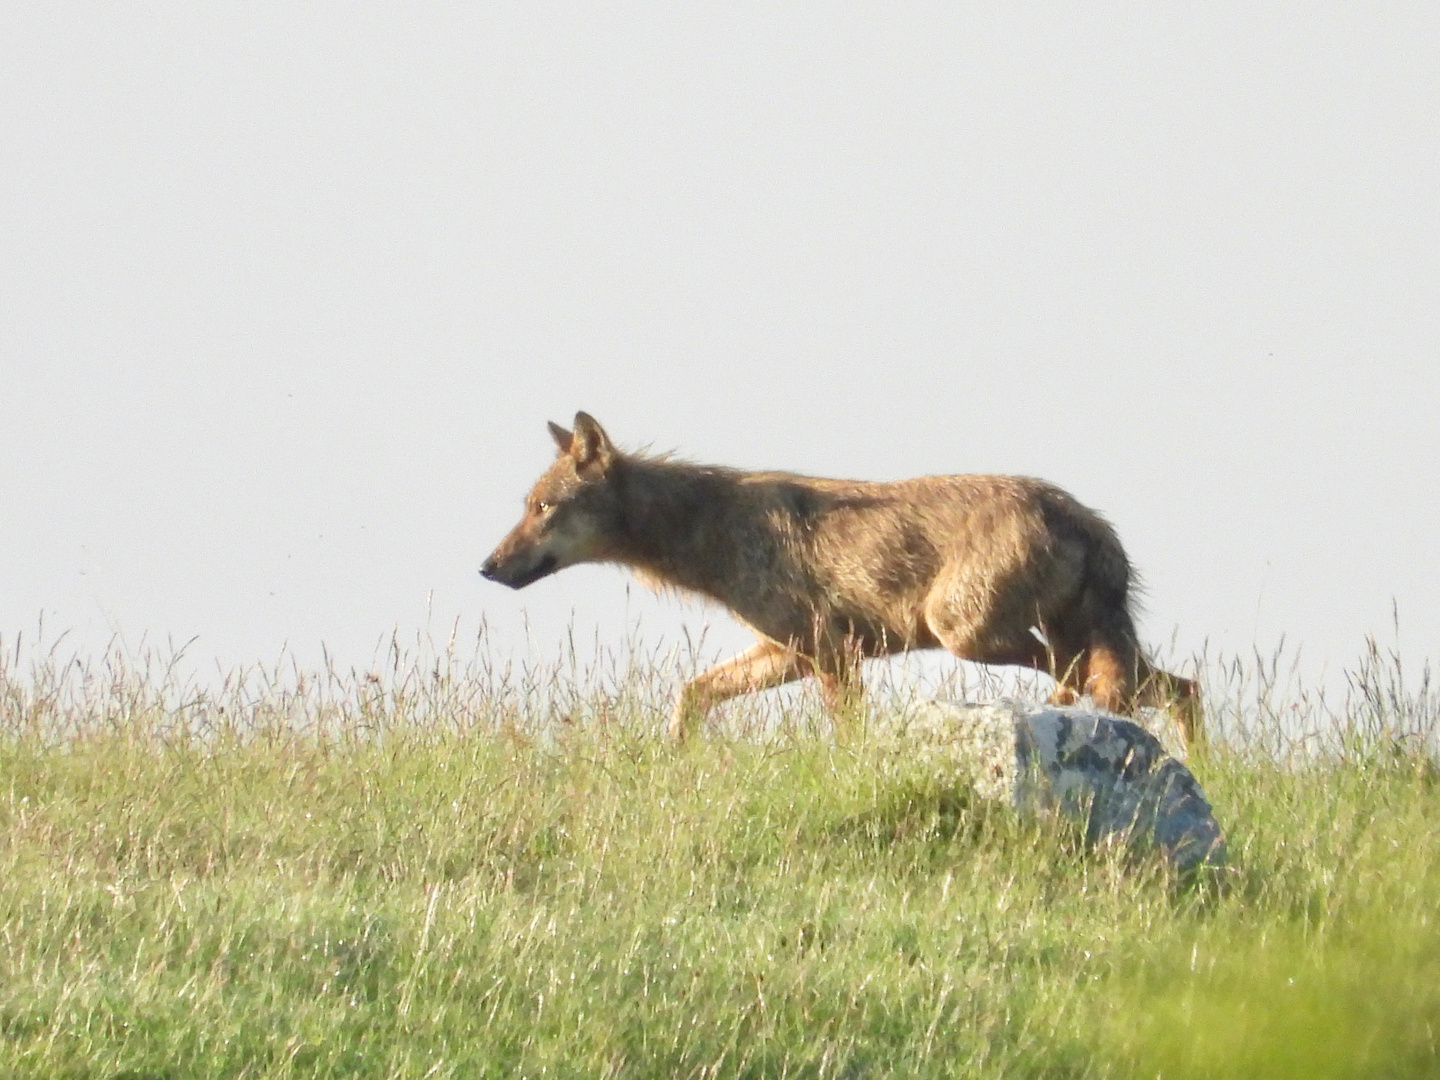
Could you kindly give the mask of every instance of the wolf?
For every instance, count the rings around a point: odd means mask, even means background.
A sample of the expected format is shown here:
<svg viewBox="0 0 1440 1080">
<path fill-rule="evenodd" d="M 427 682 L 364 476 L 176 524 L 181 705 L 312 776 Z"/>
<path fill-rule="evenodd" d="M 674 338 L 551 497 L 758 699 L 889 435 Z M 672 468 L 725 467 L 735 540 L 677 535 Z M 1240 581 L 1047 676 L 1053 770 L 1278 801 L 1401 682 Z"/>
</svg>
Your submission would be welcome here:
<svg viewBox="0 0 1440 1080">
<path fill-rule="evenodd" d="M 1201 712 L 1197 684 L 1154 667 L 1140 649 L 1132 613 L 1132 568 L 1114 530 L 1103 517 L 1054 485 L 1029 477 L 978 475 L 929 476 L 892 482 L 851 481 L 712 466 L 619 450 L 594 418 L 580 411 L 570 429 L 548 424 L 558 455 L 526 497 L 523 516 L 482 564 L 483 577 L 519 590 L 578 562 L 626 565 L 649 583 L 699 594 L 722 604 L 758 635 L 757 645 L 689 680 L 678 695 L 667 730 L 676 741 L 685 739 L 713 707 L 727 699 L 812 676 L 819 680 L 828 706 L 840 717 L 859 702 L 861 660 L 909 650 L 943 648 L 960 658 L 991 665 L 1021 665 L 1051 674 L 1057 683 L 1051 702 L 1068 705 L 1087 693 L 1103 710 L 1132 715 L 1139 706 L 1168 707 L 1187 746 L 1199 741 Z"/>
</svg>

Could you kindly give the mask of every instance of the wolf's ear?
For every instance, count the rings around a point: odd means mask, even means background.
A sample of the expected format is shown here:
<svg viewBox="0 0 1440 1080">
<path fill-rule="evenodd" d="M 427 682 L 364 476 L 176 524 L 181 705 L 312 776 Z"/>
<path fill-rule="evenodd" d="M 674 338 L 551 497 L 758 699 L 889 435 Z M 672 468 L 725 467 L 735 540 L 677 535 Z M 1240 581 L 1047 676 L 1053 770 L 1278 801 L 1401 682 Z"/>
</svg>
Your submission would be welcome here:
<svg viewBox="0 0 1440 1080">
<path fill-rule="evenodd" d="M 609 467 L 616 452 L 612 443 L 597 421 L 586 412 L 577 412 L 574 423 L 574 433 L 569 446 L 569 453 L 575 461 L 577 468 L 595 468 L 602 471 Z"/>
<path fill-rule="evenodd" d="M 571 432 L 552 422 L 547 422 L 549 431 L 561 454 L 570 453 L 573 437 Z"/>
</svg>

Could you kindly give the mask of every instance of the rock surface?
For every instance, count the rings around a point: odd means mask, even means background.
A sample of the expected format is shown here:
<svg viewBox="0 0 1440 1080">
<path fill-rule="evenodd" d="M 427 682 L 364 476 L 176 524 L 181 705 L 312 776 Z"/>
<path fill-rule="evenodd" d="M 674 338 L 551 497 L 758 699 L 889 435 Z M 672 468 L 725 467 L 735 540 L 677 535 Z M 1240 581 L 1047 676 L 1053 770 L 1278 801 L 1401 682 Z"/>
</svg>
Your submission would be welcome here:
<svg viewBox="0 0 1440 1080">
<path fill-rule="evenodd" d="M 927 701 L 902 720 L 892 735 L 928 765 L 972 786 L 980 797 L 1007 802 L 1022 813 L 1059 812 L 1084 824 L 1088 844 L 1151 843 L 1181 872 L 1225 863 L 1224 836 L 1197 781 L 1185 766 L 1167 754 L 1156 737 L 1129 720 L 1080 708 L 1043 705 L 1001 699 L 987 703 Z"/>
</svg>

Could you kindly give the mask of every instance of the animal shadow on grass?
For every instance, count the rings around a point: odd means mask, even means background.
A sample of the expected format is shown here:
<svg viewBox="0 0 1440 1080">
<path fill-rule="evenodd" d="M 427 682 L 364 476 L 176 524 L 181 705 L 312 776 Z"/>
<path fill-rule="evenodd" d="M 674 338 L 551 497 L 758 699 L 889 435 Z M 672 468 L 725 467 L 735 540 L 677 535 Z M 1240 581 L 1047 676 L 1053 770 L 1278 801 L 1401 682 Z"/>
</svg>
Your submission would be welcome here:
<svg viewBox="0 0 1440 1080">
<path fill-rule="evenodd" d="M 841 817 L 818 828 L 812 838 L 817 844 L 869 849 L 882 853 L 902 844 L 922 842 L 950 849 L 957 845 L 974 846 L 1015 833 L 1018 825 L 1012 810 L 981 798 L 966 788 L 912 783 L 898 786 L 884 793 L 873 807 Z"/>
</svg>

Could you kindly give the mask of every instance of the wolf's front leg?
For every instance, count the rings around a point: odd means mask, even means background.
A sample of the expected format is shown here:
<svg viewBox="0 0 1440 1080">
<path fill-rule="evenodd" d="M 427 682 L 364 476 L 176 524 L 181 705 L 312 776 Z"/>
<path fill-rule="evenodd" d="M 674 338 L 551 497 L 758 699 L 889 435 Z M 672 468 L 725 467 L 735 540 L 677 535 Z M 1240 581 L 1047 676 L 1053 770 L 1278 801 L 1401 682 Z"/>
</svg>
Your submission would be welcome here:
<svg viewBox="0 0 1440 1080">
<path fill-rule="evenodd" d="M 669 736 L 676 742 L 682 742 L 714 706 L 735 696 L 776 687 L 811 674 L 813 670 L 812 663 L 791 648 L 769 640 L 763 640 L 744 652 L 707 670 L 686 684 L 679 693 L 668 729 Z"/>
<path fill-rule="evenodd" d="M 834 724 L 837 735 L 852 735 L 865 731 L 865 694 L 861 671 L 865 651 L 858 642 L 847 636 L 838 645 L 822 651 L 815 661 L 816 674 L 820 682 L 826 707 Z"/>
</svg>

